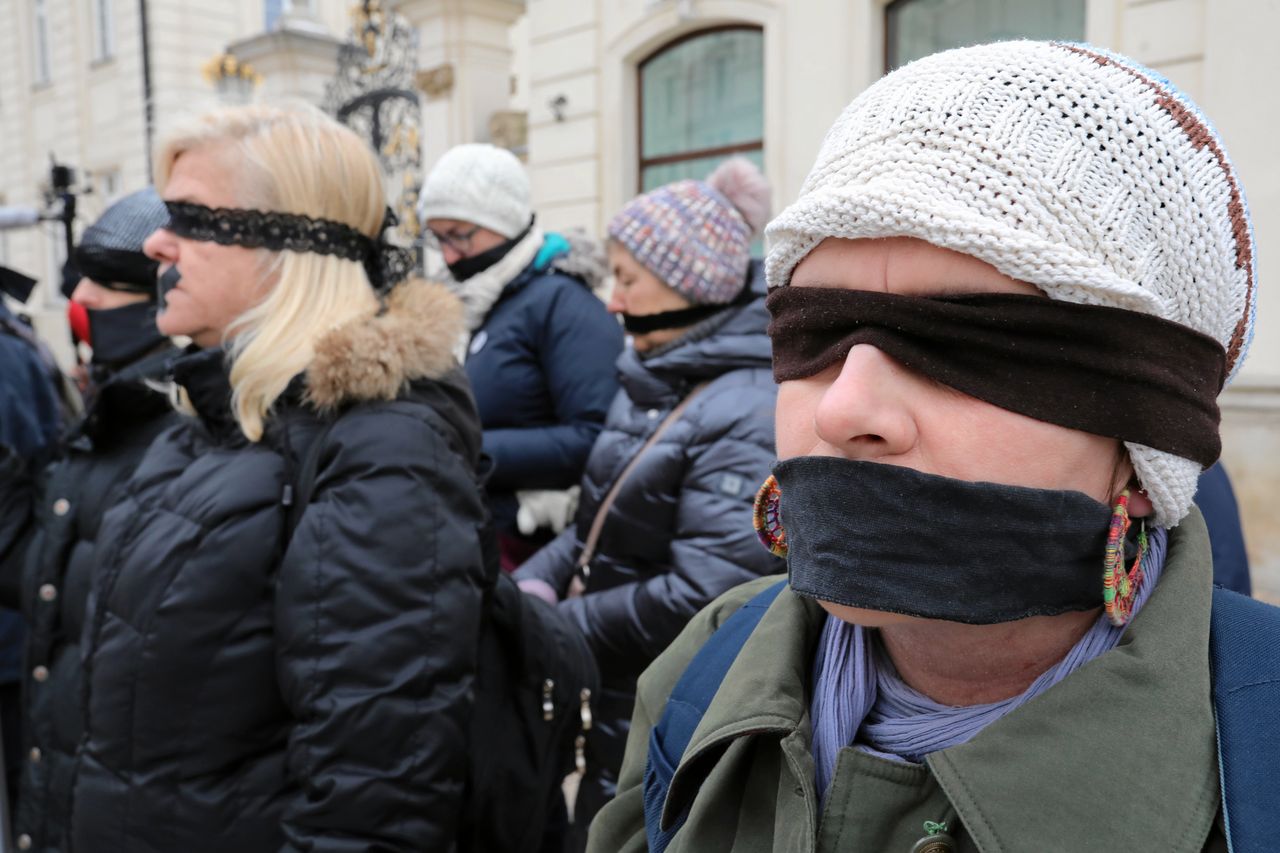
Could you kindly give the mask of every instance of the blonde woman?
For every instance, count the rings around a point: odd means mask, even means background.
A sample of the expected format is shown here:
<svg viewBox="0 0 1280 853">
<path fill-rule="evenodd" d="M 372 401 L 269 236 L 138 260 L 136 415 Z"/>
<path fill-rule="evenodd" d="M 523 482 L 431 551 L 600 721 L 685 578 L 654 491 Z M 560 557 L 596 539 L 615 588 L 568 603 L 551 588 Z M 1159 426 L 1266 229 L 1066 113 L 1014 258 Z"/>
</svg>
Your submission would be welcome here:
<svg viewBox="0 0 1280 853">
<path fill-rule="evenodd" d="M 157 184 L 171 219 L 144 244 L 162 270 L 160 331 L 194 341 L 172 372 L 195 417 L 156 440 L 102 523 L 85 638 L 85 733 L 75 784 L 72 836 L 78 851 L 449 850 L 464 788 L 466 736 L 480 607 L 482 502 L 474 477 L 481 436 L 471 397 L 449 351 L 461 330 L 461 306 L 442 289 L 413 279 L 389 288 L 382 182 L 375 157 L 354 134 L 314 110 L 247 107 L 208 113 L 172 136 L 158 158 Z M 317 459 L 313 489 L 296 490 L 308 458 Z"/>
</svg>

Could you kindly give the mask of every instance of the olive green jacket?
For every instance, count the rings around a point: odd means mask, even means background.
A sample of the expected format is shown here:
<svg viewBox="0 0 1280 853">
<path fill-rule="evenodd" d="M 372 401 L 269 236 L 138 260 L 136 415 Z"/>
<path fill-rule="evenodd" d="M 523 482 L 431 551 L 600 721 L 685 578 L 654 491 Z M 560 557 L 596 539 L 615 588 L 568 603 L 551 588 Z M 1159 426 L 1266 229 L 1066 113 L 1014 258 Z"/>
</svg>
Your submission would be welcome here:
<svg viewBox="0 0 1280 853">
<path fill-rule="evenodd" d="M 689 818 L 668 849 L 672 853 L 798 853 L 803 852 L 908 853 L 925 834 L 924 821 L 946 822 L 957 851 L 991 853 L 1114 851 L 1226 851 L 1219 814 L 1219 785 L 1208 649 L 1211 602 L 1211 554 L 1203 519 L 1195 512 L 1172 532 L 1161 582 L 1115 648 L 991 725 L 965 744 L 930 754 L 923 766 L 888 761 L 848 748 L 842 750 L 821 816 L 810 746 L 811 669 L 825 614 L 815 603 L 784 588 L 748 639 L 698 727 L 676 771 L 665 808 L 670 816 L 689 806 Z M 591 827 L 589 853 L 636 853 L 646 850 L 643 811 L 643 780 L 648 738 L 676 681 L 710 634 L 743 603 L 776 579 L 763 579 L 732 590 L 701 612 L 642 676 L 616 799 L 602 810 Z"/>
</svg>

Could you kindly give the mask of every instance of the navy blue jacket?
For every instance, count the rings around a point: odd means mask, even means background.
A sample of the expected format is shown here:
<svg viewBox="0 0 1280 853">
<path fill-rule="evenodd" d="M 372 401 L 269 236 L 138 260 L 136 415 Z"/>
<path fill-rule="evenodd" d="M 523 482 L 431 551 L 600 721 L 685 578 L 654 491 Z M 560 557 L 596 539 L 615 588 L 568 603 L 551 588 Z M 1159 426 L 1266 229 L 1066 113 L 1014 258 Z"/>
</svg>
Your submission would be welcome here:
<svg viewBox="0 0 1280 853">
<path fill-rule="evenodd" d="M 1203 472 L 1199 479 L 1195 502 L 1204 516 L 1209 531 L 1212 551 L 1215 584 L 1245 595 L 1251 595 L 1251 584 L 1248 559 L 1236 498 L 1226 471 L 1219 461 Z"/>
<path fill-rule="evenodd" d="M 0 433 L 0 456 L 7 447 L 9 452 L 28 459 L 51 445 L 60 429 L 60 414 L 57 394 L 46 368 L 33 347 L 14 332 L 18 322 L 0 300 Z M 14 611 L 0 610 L 0 684 L 14 683 L 20 679 L 23 635 L 21 618 Z"/>
<path fill-rule="evenodd" d="M 623 348 L 623 331 L 582 278 L 562 272 L 558 266 L 569 258 L 569 244 L 557 234 L 549 234 L 535 261 L 507 285 L 473 337 L 465 365 L 483 426 L 483 449 L 495 463 L 487 487 L 496 525 L 502 532 L 515 532 L 516 489 L 564 489 L 577 484 L 618 386 L 615 363 Z"/>
</svg>

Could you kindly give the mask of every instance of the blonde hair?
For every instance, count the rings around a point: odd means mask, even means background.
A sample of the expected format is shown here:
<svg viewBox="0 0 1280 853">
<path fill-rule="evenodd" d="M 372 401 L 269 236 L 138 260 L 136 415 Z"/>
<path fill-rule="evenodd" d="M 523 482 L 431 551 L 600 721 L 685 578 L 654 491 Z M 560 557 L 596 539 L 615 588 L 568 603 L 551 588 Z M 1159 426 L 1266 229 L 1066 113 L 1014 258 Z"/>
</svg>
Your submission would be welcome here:
<svg viewBox="0 0 1280 853">
<path fill-rule="evenodd" d="M 163 189 L 179 156 L 198 148 L 215 147 L 228 159 L 228 177 L 239 207 L 302 214 L 346 224 L 373 238 L 377 236 L 385 211 L 382 173 L 375 155 L 358 136 L 312 106 L 251 106 L 214 109 L 178 127 L 164 142 L 156 162 L 156 186 Z M 292 379 L 311 364 L 317 339 L 341 324 L 377 313 L 380 304 L 361 263 L 328 255 L 262 250 L 261 282 L 278 279 L 263 299 L 232 322 L 227 334 L 231 361 L 232 411 L 241 430 L 251 442 L 262 439 L 265 419 Z"/>
</svg>

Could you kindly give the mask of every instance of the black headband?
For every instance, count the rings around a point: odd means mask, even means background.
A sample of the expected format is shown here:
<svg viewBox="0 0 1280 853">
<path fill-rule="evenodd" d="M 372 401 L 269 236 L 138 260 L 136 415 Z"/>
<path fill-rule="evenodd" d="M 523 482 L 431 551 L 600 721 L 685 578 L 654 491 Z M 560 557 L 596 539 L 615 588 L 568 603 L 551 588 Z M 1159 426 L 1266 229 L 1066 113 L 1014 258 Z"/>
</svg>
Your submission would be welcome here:
<svg viewBox="0 0 1280 853">
<path fill-rule="evenodd" d="M 782 381 L 811 376 L 844 359 L 855 344 L 871 344 L 904 365 L 950 387 L 1000 407 L 1046 422 L 1144 445 L 1209 466 L 1220 456 L 1218 395 L 1225 379 L 1225 350 L 1214 338 L 1150 315 L 1120 309 L 1076 304 L 1029 295 L 984 293 L 933 297 L 916 297 L 856 290 L 790 286 L 774 290 L 768 297 L 775 380 Z"/>
<path fill-rule="evenodd" d="M 385 232 L 397 222 L 393 214 L 388 208 L 377 240 L 346 224 L 299 214 L 231 208 L 213 208 L 188 202 L 165 202 L 170 218 L 166 229 L 183 238 L 226 245 L 331 255 L 363 263 L 371 284 L 381 293 L 409 276 L 417 263 L 411 251 L 385 242 Z"/>
</svg>

